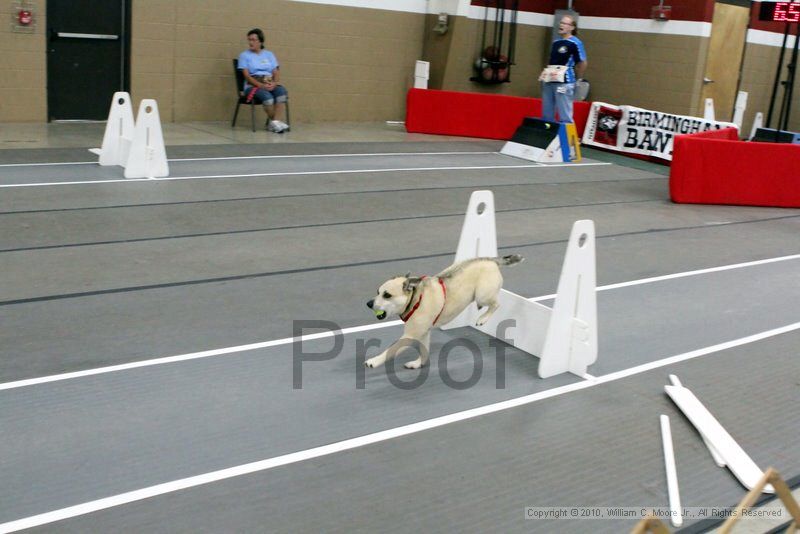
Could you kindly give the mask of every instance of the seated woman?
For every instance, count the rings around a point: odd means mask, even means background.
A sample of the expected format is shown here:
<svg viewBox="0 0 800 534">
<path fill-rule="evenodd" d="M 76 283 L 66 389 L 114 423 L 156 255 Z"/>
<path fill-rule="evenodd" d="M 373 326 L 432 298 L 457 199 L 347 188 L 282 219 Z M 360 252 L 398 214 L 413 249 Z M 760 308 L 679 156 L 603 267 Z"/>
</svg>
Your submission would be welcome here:
<svg viewBox="0 0 800 534">
<path fill-rule="evenodd" d="M 264 49 L 264 32 L 256 27 L 248 32 L 248 49 L 241 53 L 238 59 L 238 68 L 243 72 L 245 80 L 244 92 L 249 98 L 255 98 L 257 102 L 262 103 L 269 118 L 268 129 L 276 133 L 282 133 L 289 130 L 289 126 L 284 122 L 287 97 L 287 90 L 279 84 L 280 75 L 279 64 L 275 55 L 270 51 Z"/>
</svg>

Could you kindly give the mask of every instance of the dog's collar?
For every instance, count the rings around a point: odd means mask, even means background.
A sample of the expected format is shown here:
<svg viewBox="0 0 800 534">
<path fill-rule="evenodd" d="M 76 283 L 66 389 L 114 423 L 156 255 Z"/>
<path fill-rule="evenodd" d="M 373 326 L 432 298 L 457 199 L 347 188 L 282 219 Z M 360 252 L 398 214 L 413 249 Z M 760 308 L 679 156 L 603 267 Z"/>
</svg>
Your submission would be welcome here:
<svg viewBox="0 0 800 534">
<path fill-rule="evenodd" d="M 414 305 L 414 298 L 416 295 L 416 287 L 406 308 L 400 315 L 401 321 L 406 322 L 410 318 L 420 305 L 422 298 L 422 294 L 420 290 L 419 298 Z M 428 276 L 423 276 L 419 280 L 424 280 Z"/>
<path fill-rule="evenodd" d="M 413 294 L 411 300 L 405 311 L 399 316 L 403 322 L 407 322 L 419 307 L 422 301 L 423 293 L 420 291 L 419 297 L 416 303 L 411 307 L 414 298 Z M 446 287 L 444 282 L 440 277 L 438 280 L 443 292 L 444 300 L 441 310 L 434 320 L 432 324 L 435 325 L 444 309 L 446 302 Z M 428 276 L 423 276 L 420 280 L 424 280 Z"/>
</svg>

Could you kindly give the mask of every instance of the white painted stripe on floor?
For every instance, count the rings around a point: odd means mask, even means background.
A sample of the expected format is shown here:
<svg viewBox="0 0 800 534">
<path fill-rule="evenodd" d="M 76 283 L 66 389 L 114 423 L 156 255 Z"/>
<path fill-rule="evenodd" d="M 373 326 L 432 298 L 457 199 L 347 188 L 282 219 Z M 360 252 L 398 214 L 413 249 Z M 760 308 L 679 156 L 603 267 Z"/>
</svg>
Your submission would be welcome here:
<svg viewBox="0 0 800 534">
<path fill-rule="evenodd" d="M 48 166 L 71 165 L 98 165 L 97 161 L 89 162 L 91 161 L 81 161 L 79 162 L 60 162 L 22 163 L 4 164 L 0 164 L 0 167 L 37 167 Z"/>
<path fill-rule="evenodd" d="M 700 275 L 723 271 L 756 266 L 772 263 L 800 259 L 800 254 L 758 260 L 703 269 L 653 277 L 607 285 L 595 288 L 598 291 L 610 290 L 639 285 L 664 281 L 685 277 Z M 555 299 L 556 293 L 528 299 L 534 302 Z"/>
<path fill-rule="evenodd" d="M 186 361 L 285 345 L 293 343 L 296 338 L 291 337 L 281 339 L 184 354 L 86 370 L 21 380 L 0 384 L 0 391 L 108 373 L 145 367 Z M 596 287 L 597 291 L 614 289 L 722 271 L 755 266 L 789 260 L 800 259 L 800 254 L 753 261 L 642 279 L 604 286 Z M 403 325 L 400 320 L 345 328 L 335 332 L 328 331 L 302 336 L 301 341 L 309 341 L 332 337 L 338 333 L 344 335 L 366 331 L 374 330 Z M 534 302 L 553 299 L 556 295 L 552 294 L 527 299 Z"/>
<path fill-rule="evenodd" d="M 800 322 L 774 329 L 637 366 L 621 371 L 537 393 L 411 424 L 346 440 L 191 477 L 165 483 L 0 524 L 0 534 L 4 534 L 51 523 L 157 496 L 206 484 L 326 456 L 409 435 L 478 417 L 503 411 L 633 376 L 648 371 L 765 339 L 800 329 Z"/>
<path fill-rule="evenodd" d="M 151 182 L 156 181 L 155 179 L 144 178 L 136 179 L 132 178 L 130 179 L 114 179 L 104 180 L 82 181 L 54 182 L 25 183 L 7 184 L 0 184 L 0 188 L 32 187 L 49 186 L 77 185 L 96 184 L 121 183 Z"/>
<path fill-rule="evenodd" d="M 647 278 L 639 280 L 607 285 L 597 290 L 610 290 L 637 285 L 664 281 L 687 276 L 694 276 L 735 269 L 746 268 L 779 262 L 800 259 L 800 254 L 794 254 L 785 256 L 727 265 L 668 275 Z"/>
<path fill-rule="evenodd" d="M 153 359 L 80 371 L 22 380 L 0 384 L 0 391 L 77 378 L 164 364 L 180 362 L 273 347 L 290 344 L 296 341 L 294 337 L 211 350 Z M 344 335 L 402 325 L 402 321 L 396 320 L 385 323 L 365 325 L 341 329 L 341 331 L 328 331 L 305 335 L 299 338 L 301 342 L 309 341 L 331 337 L 339 333 Z"/>
<path fill-rule="evenodd" d="M 443 155 L 476 155 L 499 154 L 497 151 L 480 151 L 476 152 L 457 151 L 453 152 L 398 152 L 376 153 L 308 154 L 282 155 L 265 155 L 198 158 L 171 158 L 167 160 L 171 162 L 208 161 L 228 160 L 273 159 L 310 158 L 343 157 L 368 157 L 373 156 L 377 157 L 392 156 L 420 156 Z M 0 164 L 0 167 L 32 167 L 47 166 L 70 165 L 98 165 L 98 161 L 85 161 L 83 162 L 55 162 Z"/>
<path fill-rule="evenodd" d="M 627 369 L 611 373 L 597 378 L 598 383 L 609 382 L 628 377 L 651 370 L 693 359 L 698 357 L 752 343 L 794 331 L 800 329 L 800 322 L 796 322 L 787 325 L 730 341 L 721 343 L 700 349 L 650 362 Z"/>
<path fill-rule="evenodd" d="M 178 180 L 213 179 L 247 178 L 262 177 L 291 176 L 304 175 L 304 176 L 317 175 L 390 172 L 413 171 L 469 170 L 498 169 L 542 168 L 590 166 L 611 165 L 611 163 L 601 162 L 591 163 L 537 164 L 477 166 L 411 167 L 405 168 L 371 169 L 355 169 L 320 171 L 305 171 L 262 173 L 217 175 L 208 175 L 177 177 L 130 179 L 122 179 L 56 182 L 5 184 L 0 185 L 0 188 L 48 186 L 79 185 L 117 183 L 152 182 Z"/>
</svg>

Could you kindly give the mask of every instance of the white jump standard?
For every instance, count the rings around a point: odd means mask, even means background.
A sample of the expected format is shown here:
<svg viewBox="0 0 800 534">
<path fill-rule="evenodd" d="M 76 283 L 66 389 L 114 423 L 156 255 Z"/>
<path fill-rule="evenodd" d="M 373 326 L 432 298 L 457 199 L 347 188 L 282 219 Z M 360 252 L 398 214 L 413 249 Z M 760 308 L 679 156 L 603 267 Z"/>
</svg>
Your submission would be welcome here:
<svg viewBox="0 0 800 534">
<path fill-rule="evenodd" d="M 93 148 L 88 150 L 99 156 L 99 165 L 104 166 L 125 166 L 127 162 L 133 137 L 135 125 L 130 96 L 127 92 L 116 92 L 113 96 L 101 148 Z"/>
<path fill-rule="evenodd" d="M 169 176 L 169 172 L 159 113 L 156 101 L 152 99 L 143 99 L 140 104 L 129 157 L 125 169 L 124 178 L 156 178 Z"/>
</svg>

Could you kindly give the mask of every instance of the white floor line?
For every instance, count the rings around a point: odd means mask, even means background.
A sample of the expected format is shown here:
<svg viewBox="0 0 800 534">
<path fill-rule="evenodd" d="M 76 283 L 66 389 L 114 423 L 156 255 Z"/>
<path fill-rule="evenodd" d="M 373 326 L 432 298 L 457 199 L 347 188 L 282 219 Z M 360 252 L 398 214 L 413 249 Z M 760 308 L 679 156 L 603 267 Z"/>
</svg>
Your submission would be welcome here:
<svg viewBox="0 0 800 534">
<path fill-rule="evenodd" d="M 221 157 L 197 158 L 169 158 L 168 162 L 212 161 L 227 160 L 270 159 L 312 158 L 341 157 L 368 157 L 373 156 L 377 157 L 390 156 L 406 156 L 455 155 L 476 155 L 499 154 L 497 151 L 485 151 L 471 152 L 457 151 L 455 152 L 404 152 L 370 153 L 316 154 L 274 155 L 241 156 Z M 98 165 L 98 161 L 84 161 L 80 162 L 53 162 L 0 164 L 0 167 L 32 167 L 66 165 Z"/>
<path fill-rule="evenodd" d="M 595 288 L 598 291 L 610 290 L 639 285 L 664 281 L 685 277 L 700 275 L 723 271 L 756 266 L 772 263 L 800 259 L 800 254 L 764 259 L 703 269 L 672 274 L 607 285 Z M 550 300 L 555 298 L 557 294 L 552 294 L 528 299 L 534 301 Z"/>
<path fill-rule="evenodd" d="M 778 328 L 637 366 L 621 371 L 537 393 L 443 416 L 327 445 L 317 447 L 157 485 L 0 524 L 0 534 L 5 534 L 54 522 L 197 486 L 334 454 L 448 425 L 454 423 L 506 410 L 633 376 L 648 371 L 772 337 L 799 329 L 800 322 Z"/>
<path fill-rule="evenodd" d="M 280 339 L 198 352 L 134 362 L 80 371 L 47 376 L 4 383 L 0 384 L 0 391 L 89 376 L 152 366 L 186 361 L 285 345 L 293 343 L 295 339 L 294 337 Z M 364 325 L 355 327 L 346 328 L 336 332 L 327 331 L 303 336 L 299 339 L 303 342 L 332 337 L 339 332 L 344 335 L 402 325 L 400 319 L 384 323 Z"/>
<path fill-rule="evenodd" d="M 132 179 L 120 179 L 98 180 L 53 182 L 0 184 L 0 188 L 50 186 L 79 185 L 94 184 L 125 183 L 182 180 L 245 178 L 308 175 L 367 173 L 414 171 L 470 170 L 497 169 L 542 168 L 551 168 L 563 166 L 589 166 L 612 165 L 609 163 L 600 162 L 596 163 L 572 163 L 544 165 L 536 164 L 508 165 L 476 166 L 423 167 L 361 169 L 332 170 L 320 171 L 303 171 L 264 173 L 240 174 L 201 175 L 196 176 Z"/>
<path fill-rule="evenodd" d="M 291 337 L 274 340 L 179 355 L 73 372 L 27 379 L 4 383 L 0 383 L 0 391 L 95 375 L 204 358 L 279 346 L 293 343 L 295 339 Z M 636 280 L 604 286 L 596 287 L 600 291 L 644 284 L 740 268 L 744 268 L 794 259 L 800 259 L 800 254 L 793 255 L 720 266 L 716 267 Z M 372 324 L 346 328 L 340 331 L 343 335 L 398 326 L 403 323 L 398 320 Z M 334 336 L 335 332 L 328 331 L 319 333 L 302 336 L 301 341 L 308 341 L 326 338 Z M 528 298 L 531 302 L 553 299 L 556 294 Z"/>
<path fill-rule="evenodd" d="M 132 179 L 112 179 L 104 180 L 82 181 L 56 182 L 52 182 L 24 183 L 0 184 L 0 188 L 34 187 L 47 186 L 77 185 L 96 184 L 121 183 L 152 182 L 156 179 L 143 178 L 139 179 L 130 178 Z"/>
<path fill-rule="evenodd" d="M 91 161 L 80 161 L 78 162 L 45 162 L 23 163 L 4 164 L 0 164 L 0 167 L 4 168 L 9 167 L 39 167 L 48 166 L 71 165 L 98 165 L 97 161 L 89 162 Z"/>
</svg>

